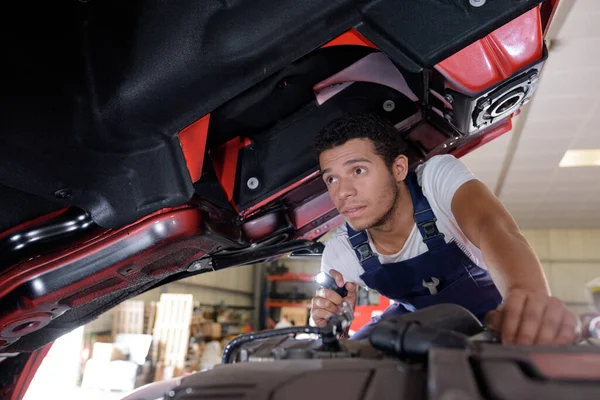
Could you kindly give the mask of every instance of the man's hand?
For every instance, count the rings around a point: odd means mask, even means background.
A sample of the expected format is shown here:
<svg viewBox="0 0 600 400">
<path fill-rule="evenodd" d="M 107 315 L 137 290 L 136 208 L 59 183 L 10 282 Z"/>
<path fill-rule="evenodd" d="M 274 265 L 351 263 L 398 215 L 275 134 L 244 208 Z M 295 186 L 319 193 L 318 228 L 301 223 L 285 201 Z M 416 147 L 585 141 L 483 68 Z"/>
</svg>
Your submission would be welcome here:
<svg viewBox="0 0 600 400">
<path fill-rule="evenodd" d="M 347 297 L 343 298 L 333 290 L 323 288 L 319 288 L 316 293 L 316 296 L 312 299 L 311 316 L 317 327 L 322 327 L 326 326 L 326 320 L 336 313 L 338 308 L 344 300 L 354 309 L 356 304 L 357 286 L 355 283 L 349 282 L 344 283 L 344 279 L 341 273 L 333 269 L 328 272 L 335 280 L 339 288 L 345 286 L 348 291 Z"/>
<path fill-rule="evenodd" d="M 560 300 L 546 294 L 526 291 L 521 289 L 513 289 L 507 294 L 505 302 L 499 306 L 497 310 L 489 312 L 486 316 L 486 324 L 490 329 L 500 333 L 503 344 L 538 345 L 565 345 L 572 344 L 579 335 L 580 325 L 576 316 L 570 312 Z"/>
</svg>

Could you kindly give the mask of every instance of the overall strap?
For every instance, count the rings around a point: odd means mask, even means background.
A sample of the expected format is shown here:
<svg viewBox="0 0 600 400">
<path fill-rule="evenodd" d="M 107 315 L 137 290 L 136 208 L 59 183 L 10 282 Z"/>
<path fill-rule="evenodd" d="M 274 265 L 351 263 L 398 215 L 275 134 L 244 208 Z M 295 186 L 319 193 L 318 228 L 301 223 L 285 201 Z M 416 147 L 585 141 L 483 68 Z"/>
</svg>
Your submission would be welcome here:
<svg viewBox="0 0 600 400">
<path fill-rule="evenodd" d="M 373 253 L 370 247 L 366 231 L 361 231 L 357 232 L 352 229 L 349 224 L 346 223 L 349 241 L 356 255 L 359 262 L 365 271 L 373 271 L 381 266 L 377 255 Z"/>
<path fill-rule="evenodd" d="M 438 230 L 436 223 L 437 220 L 426 197 L 424 195 L 421 188 L 418 183 L 416 173 L 412 172 L 407 177 L 406 181 L 412 200 L 414 211 L 414 220 L 420 232 L 424 242 L 430 251 L 441 247 L 445 245 L 444 235 Z"/>
</svg>

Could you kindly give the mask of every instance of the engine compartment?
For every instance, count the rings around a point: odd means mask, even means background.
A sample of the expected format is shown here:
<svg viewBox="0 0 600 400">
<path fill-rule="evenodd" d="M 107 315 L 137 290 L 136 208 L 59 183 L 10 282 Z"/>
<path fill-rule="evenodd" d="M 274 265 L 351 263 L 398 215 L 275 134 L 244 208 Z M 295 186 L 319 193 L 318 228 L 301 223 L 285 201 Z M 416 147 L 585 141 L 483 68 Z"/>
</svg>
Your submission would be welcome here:
<svg viewBox="0 0 600 400">
<path fill-rule="evenodd" d="M 285 334 L 285 329 L 279 330 L 283 335 L 276 338 L 251 340 L 241 346 L 229 363 L 173 381 L 165 391 L 165 399 L 212 399 L 225 398 L 280 399 L 434 399 L 438 400 L 459 399 L 532 399 L 597 398 L 600 394 L 600 348 L 580 346 L 506 346 L 498 344 L 493 338 L 469 312 L 456 305 L 442 304 L 399 317 L 379 320 L 368 339 L 360 340 L 336 339 L 337 345 L 324 337 L 317 339 L 297 339 Z M 151 395 L 152 384 L 131 394 L 127 399 L 155 399 L 161 390 Z M 449 336 L 465 339 L 461 341 L 448 341 Z M 417 334 L 409 339 L 411 326 Z M 308 331 L 310 327 L 296 327 L 298 333 L 303 329 Z"/>
</svg>

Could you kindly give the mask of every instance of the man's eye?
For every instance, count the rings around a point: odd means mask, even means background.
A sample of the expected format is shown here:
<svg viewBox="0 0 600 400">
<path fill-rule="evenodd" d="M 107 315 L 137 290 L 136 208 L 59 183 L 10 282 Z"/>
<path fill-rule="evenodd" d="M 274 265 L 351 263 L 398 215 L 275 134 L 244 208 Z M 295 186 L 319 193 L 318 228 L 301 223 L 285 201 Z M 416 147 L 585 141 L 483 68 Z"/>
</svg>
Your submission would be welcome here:
<svg viewBox="0 0 600 400">
<path fill-rule="evenodd" d="M 366 171 L 366 169 L 361 167 L 355 169 L 355 174 L 360 175 L 360 174 L 364 174 Z"/>
<path fill-rule="evenodd" d="M 325 179 L 325 182 L 329 185 L 334 183 L 338 180 L 335 178 L 330 176 Z"/>
</svg>

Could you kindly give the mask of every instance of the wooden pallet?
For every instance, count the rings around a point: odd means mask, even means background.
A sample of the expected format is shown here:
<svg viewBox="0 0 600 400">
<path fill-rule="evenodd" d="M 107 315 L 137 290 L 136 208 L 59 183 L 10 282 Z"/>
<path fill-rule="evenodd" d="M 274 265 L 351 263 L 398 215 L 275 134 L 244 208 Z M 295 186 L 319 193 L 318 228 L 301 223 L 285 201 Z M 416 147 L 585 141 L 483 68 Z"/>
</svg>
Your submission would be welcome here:
<svg viewBox="0 0 600 400">
<path fill-rule="evenodd" d="M 154 340 L 153 359 L 157 361 L 154 381 L 166 379 L 176 376 L 180 376 L 184 371 L 186 357 L 188 350 L 191 320 L 193 311 L 193 296 L 185 294 L 162 294 L 157 308 L 156 319 L 153 334 Z"/>
<path fill-rule="evenodd" d="M 121 333 L 134 334 L 144 334 L 144 301 L 128 300 L 117 306 L 113 315 L 113 327 L 112 332 L 113 340 L 115 339 L 117 334 Z"/>
<path fill-rule="evenodd" d="M 151 301 L 145 305 L 144 320 L 144 334 L 152 335 L 155 324 L 157 307 L 158 303 L 157 301 Z"/>
</svg>

